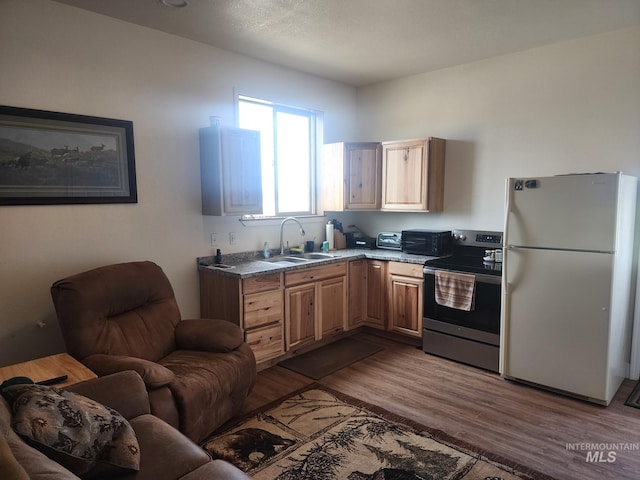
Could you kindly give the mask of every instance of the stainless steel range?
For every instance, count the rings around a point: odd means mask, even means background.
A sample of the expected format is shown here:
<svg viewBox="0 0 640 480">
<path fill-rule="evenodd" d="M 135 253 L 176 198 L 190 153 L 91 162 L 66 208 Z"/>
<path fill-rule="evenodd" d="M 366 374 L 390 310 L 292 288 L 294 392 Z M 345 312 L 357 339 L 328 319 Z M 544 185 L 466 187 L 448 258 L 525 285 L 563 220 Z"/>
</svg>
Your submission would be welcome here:
<svg viewBox="0 0 640 480">
<path fill-rule="evenodd" d="M 453 250 L 452 255 L 427 261 L 424 267 L 424 297 L 423 348 L 425 352 L 441 356 L 492 371 L 498 372 L 500 336 L 502 232 L 466 230 L 452 230 Z M 452 303 L 448 298 L 457 300 Z M 450 294 L 447 298 L 443 293 Z"/>
</svg>

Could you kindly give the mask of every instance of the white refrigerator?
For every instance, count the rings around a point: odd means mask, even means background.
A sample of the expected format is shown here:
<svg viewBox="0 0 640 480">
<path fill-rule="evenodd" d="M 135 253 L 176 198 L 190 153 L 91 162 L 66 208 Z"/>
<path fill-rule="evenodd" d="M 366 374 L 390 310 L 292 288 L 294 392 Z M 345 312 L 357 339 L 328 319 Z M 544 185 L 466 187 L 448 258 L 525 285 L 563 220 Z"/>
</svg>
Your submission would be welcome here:
<svg viewBox="0 0 640 480">
<path fill-rule="evenodd" d="M 637 178 L 615 173 L 611 174 L 579 174 L 548 177 L 507 179 L 504 243 L 500 373 L 507 378 L 525 382 L 608 406 L 629 370 L 633 303 L 632 287 L 632 267 Z"/>
</svg>

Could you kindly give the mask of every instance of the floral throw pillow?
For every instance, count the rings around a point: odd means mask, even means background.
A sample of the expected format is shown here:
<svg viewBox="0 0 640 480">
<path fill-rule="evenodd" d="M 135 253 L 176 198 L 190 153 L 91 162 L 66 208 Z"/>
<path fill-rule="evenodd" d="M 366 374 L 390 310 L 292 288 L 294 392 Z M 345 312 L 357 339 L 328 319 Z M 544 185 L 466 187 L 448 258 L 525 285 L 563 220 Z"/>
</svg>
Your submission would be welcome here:
<svg viewBox="0 0 640 480">
<path fill-rule="evenodd" d="M 90 478 L 107 474 L 117 474 L 139 470 L 140 458 L 139 447 L 135 432 L 125 418 L 115 411 L 95 401 L 80 395 L 53 387 L 31 384 L 23 384 L 4 388 L 2 394 L 13 407 L 12 428 L 30 444 L 75 474 L 83 478 Z"/>
</svg>

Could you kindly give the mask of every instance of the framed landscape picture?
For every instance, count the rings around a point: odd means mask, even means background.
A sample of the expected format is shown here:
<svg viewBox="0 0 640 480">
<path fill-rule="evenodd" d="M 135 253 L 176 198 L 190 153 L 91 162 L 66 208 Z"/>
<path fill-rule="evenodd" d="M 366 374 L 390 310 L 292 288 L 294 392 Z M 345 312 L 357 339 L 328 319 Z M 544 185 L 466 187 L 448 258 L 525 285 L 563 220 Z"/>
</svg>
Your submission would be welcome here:
<svg viewBox="0 0 640 480">
<path fill-rule="evenodd" d="M 0 205 L 88 204 L 93 203 L 137 203 L 137 194 L 132 121 L 127 121 L 5 106 L 0 106 Z"/>
</svg>

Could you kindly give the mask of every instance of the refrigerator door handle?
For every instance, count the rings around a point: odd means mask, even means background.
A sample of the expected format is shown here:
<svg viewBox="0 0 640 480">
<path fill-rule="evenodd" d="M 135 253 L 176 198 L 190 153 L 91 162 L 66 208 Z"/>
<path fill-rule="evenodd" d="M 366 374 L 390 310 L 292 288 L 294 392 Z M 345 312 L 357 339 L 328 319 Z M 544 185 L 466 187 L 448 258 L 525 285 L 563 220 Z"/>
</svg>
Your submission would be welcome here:
<svg viewBox="0 0 640 480">
<path fill-rule="evenodd" d="M 507 246 L 509 243 L 508 238 L 509 230 L 508 226 L 509 222 L 509 215 L 511 211 L 512 194 L 511 183 L 511 178 L 506 178 L 505 195 L 505 215 L 503 233 L 504 231 L 503 245 Z"/>
</svg>

